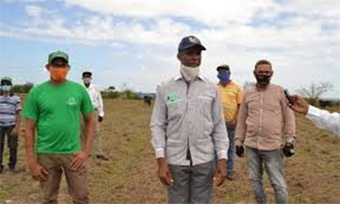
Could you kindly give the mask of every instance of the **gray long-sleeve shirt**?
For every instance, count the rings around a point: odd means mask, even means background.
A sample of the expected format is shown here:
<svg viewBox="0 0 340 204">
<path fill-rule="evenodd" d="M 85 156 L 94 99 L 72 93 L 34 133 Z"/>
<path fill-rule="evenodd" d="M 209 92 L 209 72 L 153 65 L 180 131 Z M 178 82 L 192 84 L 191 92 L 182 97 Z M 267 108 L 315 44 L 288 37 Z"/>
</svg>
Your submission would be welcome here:
<svg viewBox="0 0 340 204">
<path fill-rule="evenodd" d="M 215 84 L 200 76 L 196 80 L 188 85 L 181 75 L 172 79 L 159 88 L 156 98 L 151 120 L 151 125 L 152 137 L 151 141 L 156 153 L 156 158 L 160 158 L 165 157 L 168 163 L 174 165 L 182 165 L 186 166 L 190 165 L 190 160 L 187 159 L 187 153 L 189 147 L 192 165 L 195 165 L 211 161 L 215 158 L 216 151 L 218 159 L 227 159 L 227 153 L 229 141 L 226 130 L 225 122 L 223 116 L 220 94 Z"/>
</svg>

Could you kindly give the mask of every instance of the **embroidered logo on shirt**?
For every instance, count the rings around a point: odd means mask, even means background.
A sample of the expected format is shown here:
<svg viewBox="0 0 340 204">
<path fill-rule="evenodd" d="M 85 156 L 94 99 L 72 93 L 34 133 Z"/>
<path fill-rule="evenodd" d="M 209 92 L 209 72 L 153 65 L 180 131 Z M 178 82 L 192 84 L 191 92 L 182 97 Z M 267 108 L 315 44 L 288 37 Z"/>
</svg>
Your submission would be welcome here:
<svg viewBox="0 0 340 204">
<path fill-rule="evenodd" d="M 71 105 L 76 105 L 77 103 L 74 97 L 71 96 L 67 101 L 66 104 L 70 105 L 73 106 Z"/>
<path fill-rule="evenodd" d="M 166 104 L 171 104 L 176 102 L 182 99 L 175 93 L 171 93 L 167 95 L 166 100 Z"/>
</svg>

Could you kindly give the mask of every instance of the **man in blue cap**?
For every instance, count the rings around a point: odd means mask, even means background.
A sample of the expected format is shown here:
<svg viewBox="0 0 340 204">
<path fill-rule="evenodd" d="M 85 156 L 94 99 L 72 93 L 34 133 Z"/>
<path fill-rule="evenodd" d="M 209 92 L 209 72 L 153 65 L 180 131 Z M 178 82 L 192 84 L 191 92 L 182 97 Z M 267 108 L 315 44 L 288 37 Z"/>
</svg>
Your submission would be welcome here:
<svg viewBox="0 0 340 204">
<path fill-rule="evenodd" d="M 167 190 L 168 194 L 167 199 L 167 203 L 211 203 L 211 197 L 214 178 L 217 186 L 223 185 L 226 175 L 228 140 L 224 119 L 222 113 L 222 107 L 220 94 L 215 84 L 209 81 L 204 77 L 200 75 L 201 55 L 202 50 L 207 50 L 201 43 L 199 39 L 193 36 L 187 36 L 182 39 L 179 45 L 177 57 L 180 62 L 180 74 L 167 82 L 158 89 L 151 121 L 152 141 L 152 145 L 155 150 L 158 166 L 158 176 L 162 183 L 167 186 Z M 216 169 L 216 162 L 215 158 L 216 154 L 218 160 Z"/>
</svg>

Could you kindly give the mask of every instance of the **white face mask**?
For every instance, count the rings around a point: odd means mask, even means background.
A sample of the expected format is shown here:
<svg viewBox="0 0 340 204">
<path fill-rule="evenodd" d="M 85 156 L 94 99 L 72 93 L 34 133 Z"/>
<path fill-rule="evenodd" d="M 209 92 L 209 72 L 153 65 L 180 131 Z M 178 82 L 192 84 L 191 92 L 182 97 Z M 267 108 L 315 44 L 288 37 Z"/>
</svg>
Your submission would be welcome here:
<svg viewBox="0 0 340 204">
<path fill-rule="evenodd" d="M 181 65 L 181 72 L 184 77 L 188 82 L 192 82 L 194 80 L 198 77 L 200 71 L 200 67 L 199 66 L 197 67 L 192 67 L 186 66 L 182 64 Z"/>
<path fill-rule="evenodd" d="M 86 77 L 88 78 L 83 78 L 83 82 L 86 84 L 90 84 L 91 82 L 91 78 L 90 78 Z"/>
</svg>

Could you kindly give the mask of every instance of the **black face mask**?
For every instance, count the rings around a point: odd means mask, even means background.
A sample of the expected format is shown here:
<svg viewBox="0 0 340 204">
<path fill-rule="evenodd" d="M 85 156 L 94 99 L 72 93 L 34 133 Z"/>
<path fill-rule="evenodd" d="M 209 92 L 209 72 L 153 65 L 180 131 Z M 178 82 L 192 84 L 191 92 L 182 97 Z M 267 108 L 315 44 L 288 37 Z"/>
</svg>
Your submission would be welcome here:
<svg viewBox="0 0 340 204">
<path fill-rule="evenodd" d="M 264 86 L 268 85 L 270 83 L 271 77 L 273 75 L 259 75 L 255 74 L 256 79 L 258 84 Z"/>
</svg>

